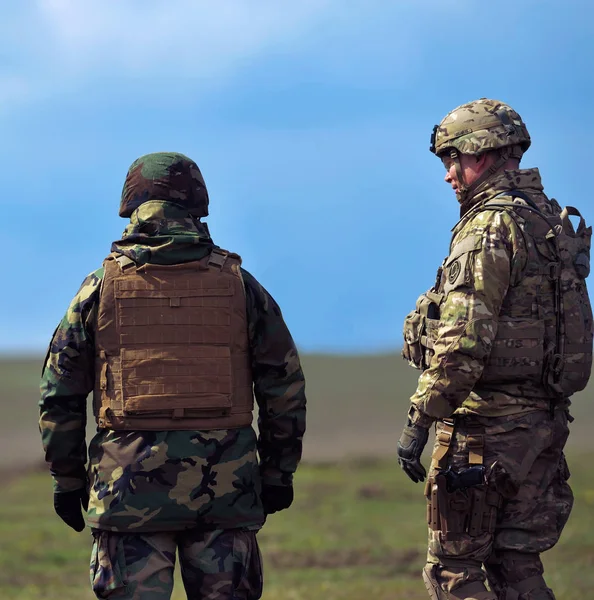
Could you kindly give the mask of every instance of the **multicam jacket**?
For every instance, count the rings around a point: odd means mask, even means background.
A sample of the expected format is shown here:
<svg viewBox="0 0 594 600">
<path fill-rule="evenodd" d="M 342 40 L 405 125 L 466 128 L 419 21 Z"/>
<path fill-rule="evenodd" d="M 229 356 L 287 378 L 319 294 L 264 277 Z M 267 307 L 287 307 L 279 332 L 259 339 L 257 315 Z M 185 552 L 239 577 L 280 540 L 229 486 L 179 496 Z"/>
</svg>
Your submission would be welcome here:
<svg viewBox="0 0 594 600">
<path fill-rule="evenodd" d="M 306 400 L 304 378 L 296 348 L 277 304 L 252 275 L 242 269 L 245 285 L 255 397 L 259 408 L 259 437 L 251 426 L 237 429 L 208 431 L 165 431 L 141 432 L 98 430 L 88 448 L 89 464 L 86 470 L 86 399 L 94 384 L 94 333 L 103 267 L 86 277 L 55 332 L 48 351 L 41 382 L 40 427 L 45 451 L 57 492 L 76 490 L 90 482 L 89 525 L 95 528 L 117 531 L 141 532 L 190 528 L 217 529 L 240 527 L 258 528 L 265 521 L 259 494 L 261 484 L 289 485 L 300 460 L 305 423 Z M 155 200 L 145 203 L 135 210 L 121 240 L 112 244 L 112 251 L 126 255 L 138 264 L 172 264 L 204 258 L 214 246 L 206 226 L 175 204 Z"/>
<path fill-rule="evenodd" d="M 528 251 L 526 239 L 513 217 L 504 210 L 482 210 L 471 215 L 454 230 L 451 249 L 462 248 L 466 254 L 447 258 L 441 280 L 445 296 L 440 307 L 438 331 L 429 365 L 420 376 L 417 389 L 410 401 L 420 412 L 437 419 L 449 417 L 453 414 L 474 414 L 488 417 L 509 415 L 536 410 L 547 410 L 550 406 L 550 397 L 543 385 L 535 381 L 525 382 L 517 380 L 486 383 L 482 378 L 486 362 L 491 354 L 501 316 L 521 309 L 530 313 L 531 307 L 518 306 L 523 302 L 531 302 L 527 294 L 526 299 L 514 297 L 514 307 L 508 306 L 511 287 L 523 277 L 527 265 Z M 546 216 L 560 211 L 559 205 L 545 197 L 538 169 L 504 171 L 493 178 L 490 187 L 474 198 L 474 205 L 494 198 L 512 190 L 518 190 L 530 198 Z"/>
</svg>

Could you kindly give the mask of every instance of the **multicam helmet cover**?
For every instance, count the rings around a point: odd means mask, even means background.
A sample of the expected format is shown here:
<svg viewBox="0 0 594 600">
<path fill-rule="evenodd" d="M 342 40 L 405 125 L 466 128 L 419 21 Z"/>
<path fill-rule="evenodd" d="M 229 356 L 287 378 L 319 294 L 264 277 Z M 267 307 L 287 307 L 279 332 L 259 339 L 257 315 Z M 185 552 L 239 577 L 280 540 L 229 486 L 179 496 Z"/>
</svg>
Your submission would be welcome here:
<svg viewBox="0 0 594 600">
<path fill-rule="evenodd" d="M 463 154 L 477 155 L 487 151 L 512 146 L 519 146 L 520 155 L 528 149 L 531 143 L 531 139 L 526 127 L 519 114 L 509 106 L 497 100 L 482 98 L 457 107 L 447 114 L 440 124 L 434 127 L 430 151 L 439 156 L 453 148 Z"/>
</svg>

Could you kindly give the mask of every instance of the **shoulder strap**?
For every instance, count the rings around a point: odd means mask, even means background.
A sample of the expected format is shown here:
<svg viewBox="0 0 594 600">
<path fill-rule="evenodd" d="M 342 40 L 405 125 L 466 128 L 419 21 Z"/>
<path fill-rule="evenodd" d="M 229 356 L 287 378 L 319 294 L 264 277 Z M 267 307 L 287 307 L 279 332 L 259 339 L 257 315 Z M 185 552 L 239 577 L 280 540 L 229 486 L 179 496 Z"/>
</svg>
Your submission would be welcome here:
<svg viewBox="0 0 594 600">
<path fill-rule="evenodd" d="M 520 190 L 514 189 L 514 190 L 503 192 L 495 196 L 493 200 L 500 197 L 510 196 L 514 198 L 518 197 L 522 199 L 530 206 L 536 211 L 541 212 L 536 203 L 526 194 Z M 511 203 L 515 206 L 519 206 L 516 203 Z M 486 203 L 488 205 L 491 201 Z"/>
<path fill-rule="evenodd" d="M 122 272 L 123 272 L 128 268 L 135 265 L 134 261 L 127 256 L 122 254 L 121 254 L 117 256 L 116 255 L 115 260 L 118 264 Z"/>
<path fill-rule="evenodd" d="M 549 219 L 538 207 L 534 201 L 527 195 L 519 190 L 510 190 L 497 195 L 492 199 L 484 203 L 478 205 L 469 211 L 459 223 L 482 211 L 496 209 L 518 209 L 527 210 L 537 215 L 546 222 L 549 228 L 557 250 L 558 255 L 560 254 L 558 249 L 557 232 L 554 226 Z M 528 204 L 515 203 L 496 199 L 504 196 L 518 197 L 524 200 Z"/>
<path fill-rule="evenodd" d="M 222 271 L 228 256 L 228 252 L 222 250 L 218 248 L 213 248 L 209 257 L 207 264 L 209 267 L 213 266 L 217 268 Z"/>
<path fill-rule="evenodd" d="M 546 238 L 552 241 L 554 246 L 558 264 L 561 265 L 561 254 L 559 242 L 559 232 L 550 220 L 526 194 L 518 190 L 511 190 L 497 195 L 491 200 L 478 205 L 468 212 L 456 227 L 465 220 L 484 210 L 501 209 L 513 212 L 519 209 L 529 211 L 541 218 L 547 225 L 549 229 Z M 560 269 L 557 269 L 553 281 L 554 288 L 556 325 L 555 330 L 556 336 L 555 354 L 551 357 L 554 385 L 559 383 L 564 365 L 565 343 L 563 332 L 564 308 L 561 286 Z M 502 196 L 519 197 L 526 201 L 526 205 L 497 199 Z M 557 388 L 552 387 L 551 392 L 555 395 L 561 395 Z"/>
</svg>

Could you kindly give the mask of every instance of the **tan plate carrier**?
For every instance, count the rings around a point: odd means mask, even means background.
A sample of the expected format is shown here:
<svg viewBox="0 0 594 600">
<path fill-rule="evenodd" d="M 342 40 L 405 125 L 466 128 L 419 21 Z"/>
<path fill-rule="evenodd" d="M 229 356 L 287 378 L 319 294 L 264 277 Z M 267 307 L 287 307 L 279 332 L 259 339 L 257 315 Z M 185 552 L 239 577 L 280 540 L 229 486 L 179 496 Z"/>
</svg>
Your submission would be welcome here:
<svg viewBox="0 0 594 600">
<path fill-rule="evenodd" d="M 99 427 L 120 430 L 204 430 L 234 428 L 250 425 L 252 421 L 253 395 L 245 295 L 239 256 L 215 248 L 205 259 L 174 265 L 137 265 L 127 256 L 112 254 L 104 262 L 105 273 L 100 296 L 96 336 L 96 358 L 94 400 L 94 412 Z"/>
</svg>

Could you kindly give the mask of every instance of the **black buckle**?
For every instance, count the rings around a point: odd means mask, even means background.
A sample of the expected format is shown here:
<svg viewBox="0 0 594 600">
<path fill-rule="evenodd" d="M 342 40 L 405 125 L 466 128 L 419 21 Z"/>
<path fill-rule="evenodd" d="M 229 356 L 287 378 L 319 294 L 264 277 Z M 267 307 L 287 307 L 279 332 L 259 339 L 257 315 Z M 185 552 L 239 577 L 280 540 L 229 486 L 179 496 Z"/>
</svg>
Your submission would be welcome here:
<svg viewBox="0 0 594 600">
<path fill-rule="evenodd" d="M 221 270 L 222 270 L 227 258 L 227 254 L 220 251 L 214 248 L 211 252 L 209 259 L 207 263 L 208 267 L 214 266 Z"/>
<path fill-rule="evenodd" d="M 562 371 L 564 366 L 564 357 L 559 354 L 553 354 L 551 361 L 551 369 L 555 375 L 559 375 Z"/>
<path fill-rule="evenodd" d="M 545 268 L 545 274 L 549 281 L 553 282 L 561 277 L 561 262 L 549 262 Z"/>
</svg>

